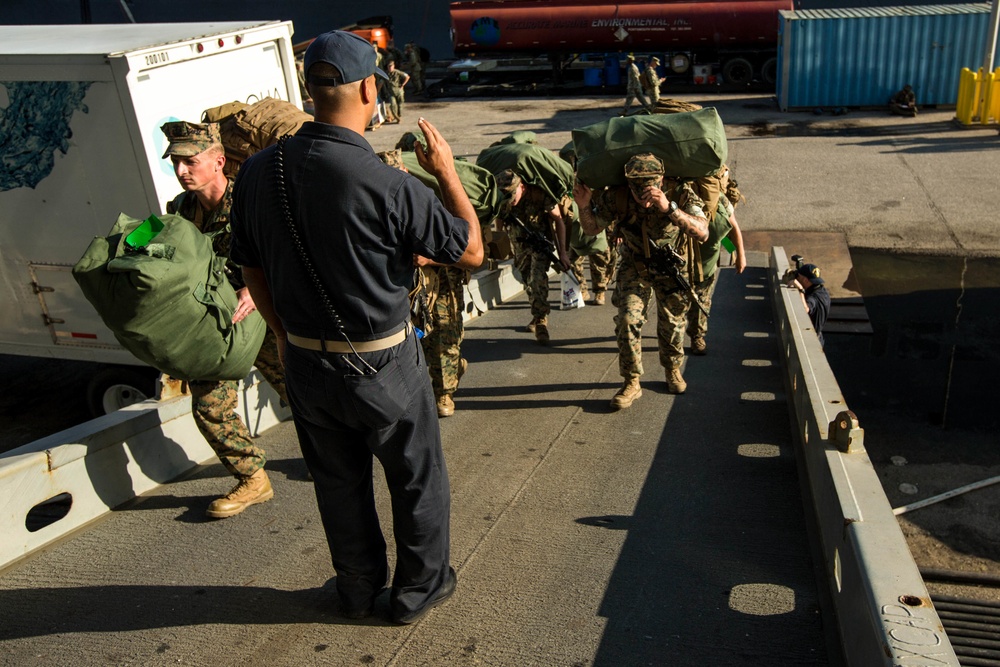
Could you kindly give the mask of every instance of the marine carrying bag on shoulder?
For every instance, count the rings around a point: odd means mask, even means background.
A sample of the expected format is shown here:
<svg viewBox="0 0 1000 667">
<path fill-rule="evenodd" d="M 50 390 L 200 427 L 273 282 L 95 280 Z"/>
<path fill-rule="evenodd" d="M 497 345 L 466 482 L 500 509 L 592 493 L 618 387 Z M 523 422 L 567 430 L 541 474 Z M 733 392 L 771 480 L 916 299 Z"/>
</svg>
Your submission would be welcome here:
<svg viewBox="0 0 1000 667">
<path fill-rule="evenodd" d="M 565 196 L 572 196 L 574 178 L 573 171 L 570 165 L 553 152 L 536 144 L 520 143 L 510 143 L 492 146 L 485 149 L 478 156 L 476 164 L 497 175 L 508 169 L 512 170 L 527 184 L 542 188 L 557 203 Z"/>
<path fill-rule="evenodd" d="M 266 324 L 256 310 L 236 325 L 231 322 L 237 306 L 237 295 L 225 276 L 226 258 L 215 255 L 211 236 L 203 234 L 189 221 L 177 215 L 153 216 L 146 222 L 121 214 L 107 237 L 96 237 L 73 269 L 73 275 L 86 297 L 122 346 L 143 362 L 175 378 L 186 380 L 240 380 L 249 373 L 263 341 Z M 163 224 L 157 232 L 156 223 Z"/>
<path fill-rule="evenodd" d="M 577 171 L 579 180 L 592 188 L 625 185 L 624 167 L 629 158 L 640 153 L 652 153 L 663 160 L 667 175 L 683 178 L 696 178 L 716 174 L 726 161 L 728 150 L 724 127 L 716 110 L 711 107 L 689 112 L 619 117 L 571 131 L 577 156 Z"/>
<path fill-rule="evenodd" d="M 488 225 L 496 215 L 498 206 L 498 193 L 494 175 L 485 168 L 460 160 L 455 160 L 454 164 L 461 183 L 472 204 L 481 225 Z M 434 191 L 435 195 L 440 199 L 441 193 L 437 178 L 421 167 L 415 152 L 403 150 L 401 154 L 403 163 L 408 172 Z"/>
</svg>

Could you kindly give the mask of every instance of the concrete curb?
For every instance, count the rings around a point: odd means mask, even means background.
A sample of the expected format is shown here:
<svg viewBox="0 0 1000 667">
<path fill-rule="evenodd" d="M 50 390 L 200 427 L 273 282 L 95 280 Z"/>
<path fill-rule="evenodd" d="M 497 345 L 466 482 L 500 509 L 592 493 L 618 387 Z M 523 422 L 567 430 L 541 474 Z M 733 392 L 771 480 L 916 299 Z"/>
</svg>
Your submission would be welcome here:
<svg viewBox="0 0 1000 667">
<path fill-rule="evenodd" d="M 960 666 L 863 444 L 863 432 L 847 406 L 797 291 L 782 285 L 781 278 L 789 266 L 783 247 L 775 246 L 770 256 L 770 280 L 779 341 L 786 364 L 786 377 L 804 491 L 813 511 L 825 580 L 837 621 L 838 638 L 847 665 L 862 667 L 925 664 Z"/>
</svg>

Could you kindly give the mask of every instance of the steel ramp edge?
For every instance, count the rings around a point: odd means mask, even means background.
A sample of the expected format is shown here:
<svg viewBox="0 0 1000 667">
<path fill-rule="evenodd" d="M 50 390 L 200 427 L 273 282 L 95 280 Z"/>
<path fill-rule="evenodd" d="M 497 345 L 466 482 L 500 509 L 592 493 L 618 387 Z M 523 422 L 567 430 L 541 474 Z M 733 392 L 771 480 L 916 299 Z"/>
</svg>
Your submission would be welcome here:
<svg viewBox="0 0 1000 667">
<path fill-rule="evenodd" d="M 785 371 L 800 467 L 805 471 L 803 486 L 815 518 L 825 584 L 834 607 L 838 636 L 846 664 L 855 667 L 910 665 L 960 665 L 863 444 L 863 430 L 849 410 L 796 289 L 783 285 L 781 278 L 790 265 L 782 247 L 774 246 L 770 255 L 769 280 Z"/>
<path fill-rule="evenodd" d="M 0 455 L 0 535 L 0 571 L 33 552 L 67 536 L 136 497 L 177 478 L 198 465 L 215 460 L 215 455 L 197 429 L 191 415 L 190 395 L 162 401 L 149 400 L 67 429 Z M 465 319 L 470 319 L 518 295 L 524 288 L 513 276 L 510 260 L 492 268 L 474 273 L 465 289 L 466 305 Z M 255 437 L 291 415 L 255 368 L 240 387 L 240 415 Z M 40 506 L 68 508 L 65 515 L 41 527 L 33 526 L 28 513 Z"/>
<path fill-rule="evenodd" d="M 198 430 L 191 416 L 191 397 L 184 395 L 162 401 L 151 399 L 83 423 L 0 455 L 0 535 L 0 570 L 6 569 L 22 558 L 76 531 L 128 501 L 182 475 L 197 465 L 214 460 L 215 455 Z M 240 414 L 255 436 L 290 416 L 289 408 L 280 406 L 279 398 L 254 369 L 240 387 Z M 36 522 L 29 516 L 36 507 L 61 507 L 52 521 Z"/>
</svg>

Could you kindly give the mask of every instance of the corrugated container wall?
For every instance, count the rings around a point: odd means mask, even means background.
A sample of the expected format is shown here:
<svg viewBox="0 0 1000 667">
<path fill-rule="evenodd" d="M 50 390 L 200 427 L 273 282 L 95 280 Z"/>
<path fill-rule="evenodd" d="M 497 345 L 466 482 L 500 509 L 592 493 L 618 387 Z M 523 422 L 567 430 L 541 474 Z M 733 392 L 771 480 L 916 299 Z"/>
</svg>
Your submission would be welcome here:
<svg viewBox="0 0 1000 667">
<path fill-rule="evenodd" d="M 960 70 L 965 67 L 975 70 L 982 66 L 990 24 L 990 3 L 975 4 L 785 11 L 779 12 L 779 35 L 777 92 L 780 109 L 885 105 L 893 93 L 907 84 L 913 85 L 918 105 L 952 105 L 956 104 Z"/>
</svg>

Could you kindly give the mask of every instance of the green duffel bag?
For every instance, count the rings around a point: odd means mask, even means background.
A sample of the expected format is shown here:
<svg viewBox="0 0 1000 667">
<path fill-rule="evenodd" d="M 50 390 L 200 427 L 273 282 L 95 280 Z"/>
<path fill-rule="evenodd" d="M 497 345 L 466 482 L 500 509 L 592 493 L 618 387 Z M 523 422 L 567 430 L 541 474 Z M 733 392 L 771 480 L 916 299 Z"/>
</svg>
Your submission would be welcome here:
<svg viewBox="0 0 1000 667">
<path fill-rule="evenodd" d="M 86 297 L 122 346 L 143 362 L 175 378 L 186 380 L 240 380 L 248 375 L 263 341 L 267 325 L 256 310 L 235 326 L 231 319 L 237 307 L 237 295 L 225 276 L 226 259 L 215 255 L 211 236 L 203 234 L 189 221 L 177 215 L 153 216 L 144 222 L 121 214 L 107 237 L 96 237 L 73 269 L 73 275 Z"/>
<path fill-rule="evenodd" d="M 716 109 L 711 107 L 689 112 L 620 117 L 571 131 L 577 155 L 577 172 L 580 180 L 592 188 L 599 188 L 626 184 L 623 167 L 630 157 L 638 153 L 649 152 L 663 159 L 667 175 L 683 178 L 696 178 L 715 174 L 727 160 L 728 150 L 724 127 Z"/>
<path fill-rule="evenodd" d="M 589 236 L 584 233 L 577 218 L 572 224 L 570 228 L 569 241 L 570 247 L 575 251 L 578 256 L 587 256 L 591 255 L 602 254 L 608 250 L 608 244 L 606 231 L 602 230 L 597 236 Z"/>
<path fill-rule="evenodd" d="M 454 163 L 460 180 L 481 224 L 487 224 L 491 222 L 497 213 L 498 201 L 498 194 L 495 178 L 492 173 L 483 168 L 461 160 L 456 159 Z M 403 150 L 402 159 L 407 171 L 433 190 L 440 200 L 441 194 L 436 178 L 420 166 L 415 152 Z"/>
<path fill-rule="evenodd" d="M 510 168 L 527 184 L 541 187 L 557 203 L 565 196 L 572 197 L 574 175 L 571 166 L 551 151 L 536 144 L 518 143 L 511 143 L 492 146 L 482 150 L 475 163 L 496 175 Z"/>
</svg>

